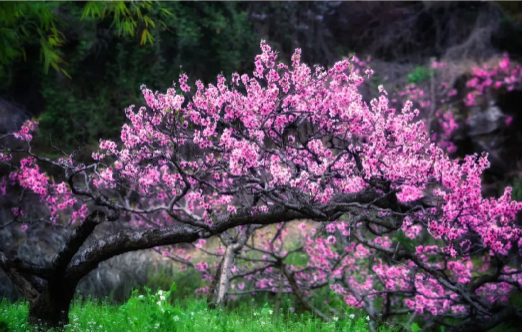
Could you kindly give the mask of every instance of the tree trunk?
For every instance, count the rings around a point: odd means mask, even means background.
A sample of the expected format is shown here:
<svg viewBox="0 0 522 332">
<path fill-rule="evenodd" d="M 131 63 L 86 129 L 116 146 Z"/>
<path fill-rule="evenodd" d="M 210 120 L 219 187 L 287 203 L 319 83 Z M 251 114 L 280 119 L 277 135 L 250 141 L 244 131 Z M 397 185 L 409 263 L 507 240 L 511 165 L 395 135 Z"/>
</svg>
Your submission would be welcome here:
<svg viewBox="0 0 522 332">
<path fill-rule="evenodd" d="M 67 268 L 72 259 L 84 242 L 92 233 L 97 225 L 105 219 L 105 214 L 100 211 L 93 211 L 84 221 L 83 223 L 74 229 L 64 245 L 53 259 L 52 263 L 42 264 L 35 264 L 16 258 L 10 257 L 0 250 L 0 266 L 19 290 L 29 302 L 29 312 L 28 323 L 48 329 L 53 328 L 60 328 L 69 323 L 68 315 L 77 284 L 86 273 L 67 274 Z M 93 264 L 92 270 L 98 266 Z"/>
<path fill-rule="evenodd" d="M 283 286 L 283 281 L 284 275 L 281 269 L 280 271 L 280 279 L 278 287 L 278 291 L 277 295 L 274 309 L 275 315 L 278 315 L 280 311 L 281 300 L 282 296 Z"/>
<path fill-rule="evenodd" d="M 71 303 L 72 302 L 76 285 L 68 285 L 58 282 L 53 282 L 52 285 L 47 286 L 41 294 L 35 299 L 29 303 L 29 316 L 28 320 L 29 324 L 43 326 L 47 328 L 60 328 L 69 323 L 69 318 L 68 316 Z"/>
<path fill-rule="evenodd" d="M 255 230 L 261 227 L 260 225 L 249 225 L 248 227 L 244 228 L 240 235 L 235 240 L 229 237 L 225 232 L 220 235 L 221 242 L 226 245 L 226 249 L 224 255 L 220 263 L 220 270 L 218 271 L 219 279 L 217 287 L 217 294 L 215 303 L 215 307 L 225 304 L 229 285 L 232 274 L 231 270 L 234 263 L 236 254 L 242 249 Z"/>
<path fill-rule="evenodd" d="M 219 264 L 216 270 L 216 272 L 208 293 L 207 296 L 207 303 L 211 305 L 212 309 L 213 308 L 215 304 L 213 303 L 212 302 L 214 295 L 216 291 L 217 283 L 218 285 L 220 275 L 222 268 L 223 263 L 223 259 L 222 259 Z"/>
<path fill-rule="evenodd" d="M 305 298 L 304 294 L 301 291 L 294 276 L 294 273 L 287 270 L 284 264 L 281 268 L 282 272 L 288 281 L 293 293 L 297 298 L 299 302 L 300 302 L 304 309 L 316 315 L 325 321 L 329 321 L 329 317 L 327 316 L 308 302 Z"/>
<path fill-rule="evenodd" d="M 230 276 L 230 272 L 233 262 L 234 262 L 235 250 L 237 246 L 236 244 L 232 244 L 227 247 L 223 258 L 219 280 L 217 296 L 216 302 L 216 306 L 223 304 L 226 300 L 226 296 L 228 289 Z"/>
</svg>

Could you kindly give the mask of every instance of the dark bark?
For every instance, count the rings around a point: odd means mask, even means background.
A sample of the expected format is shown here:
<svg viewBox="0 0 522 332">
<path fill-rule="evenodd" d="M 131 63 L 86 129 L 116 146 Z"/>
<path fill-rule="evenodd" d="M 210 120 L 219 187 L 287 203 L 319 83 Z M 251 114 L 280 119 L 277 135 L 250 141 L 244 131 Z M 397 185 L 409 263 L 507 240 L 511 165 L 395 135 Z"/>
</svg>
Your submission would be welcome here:
<svg viewBox="0 0 522 332">
<path fill-rule="evenodd" d="M 105 219 L 105 213 L 98 211 L 93 211 L 81 225 L 74 229 L 67 241 L 50 265 L 37 265 L 22 261 L 17 258 L 12 258 L 0 251 L 0 266 L 7 274 L 29 303 L 29 315 L 28 320 L 30 324 L 43 326 L 47 328 L 58 328 L 68 323 L 68 316 L 71 302 L 77 285 L 82 277 L 67 276 L 65 272 L 70 261 L 84 242 L 92 233 L 97 225 Z"/>
<path fill-rule="evenodd" d="M 357 193 L 343 194 L 335 197 L 330 203 L 312 211 L 302 206 L 301 210 L 280 206 L 275 206 L 265 213 L 258 213 L 252 208 L 241 208 L 234 214 L 227 213 L 217 216 L 213 226 L 205 229 L 181 223 L 159 229 L 133 229 L 125 230 L 96 241 L 86 249 L 77 254 L 67 269 L 66 273 L 81 278 L 94 269 L 102 262 L 110 258 L 127 252 L 152 248 L 156 246 L 170 245 L 178 243 L 190 243 L 202 238 L 208 238 L 213 235 L 220 234 L 229 229 L 243 225 L 265 225 L 301 219 L 309 219 L 321 222 L 334 220 L 346 212 L 363 207 L 369 208 L 373 205 L 383 208 L 399 208 L 393 199 L 383 198 L 384 195 L 371 190 L 367 190 Z M 388 220 L 385 226 L 399 228 L 400 226 Z M 375 222 L 385 222 L 376 218 Z"/>
<path fill-rule="evenodd" d="M 73 282 L 60 278 L 58 278 L 47 284 L 43 292 L 41 292 L 35 300 L 29 302 L 29 314 L 28 323 L 34 325 L 42 325 L 51 328 L 59 328 L 68 323 L 69 321 L 69 313 L 70 305 L 72 301 L 77 284 L 77 282 Z"/>
</svg>

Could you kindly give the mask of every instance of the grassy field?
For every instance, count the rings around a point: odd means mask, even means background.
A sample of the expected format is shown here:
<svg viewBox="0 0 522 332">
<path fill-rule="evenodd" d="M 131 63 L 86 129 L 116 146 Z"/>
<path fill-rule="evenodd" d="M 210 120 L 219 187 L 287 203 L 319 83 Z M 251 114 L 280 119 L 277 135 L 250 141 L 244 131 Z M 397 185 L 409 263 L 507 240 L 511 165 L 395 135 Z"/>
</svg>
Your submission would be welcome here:
<svg viewBox="0 0 522 332">
<path fill-rule="evenodd" d="M 150 290 L 141 295 L 136 291 L 126 303 L 120 306 L 110 305 L 105 302 L 99 302 L 76 300 L 70 314 L 70 324 L 65 327 L 65 331 L 100 332 L 118 331 L 147 332 L 147 331 L 192 332 L 321 332 L 325 331 L 362 332 L 369 331 L 367 317 L 347 313 L 345 320 L 335 317 L 328 323 L 306 314 L 298 314 L 289 309 L 276 315 L 271 307 L 266 305 L 260 308 L 255 308 L 246 304 L 228 311 L 209 309 L 205 301 L 193 299 L 187 299 L 182 302 L 169 300 L 172 291 L 159 291 L 153 294 Z M 8 332 L 34 331 L 36 328 L 27 325 L 28 305 L 24 303 L 11 304 L 3 300 L 0 304 L 0 332 Z M 391 332 L 397 329 L 383 328 L 379 332 Z"/>
</svg>

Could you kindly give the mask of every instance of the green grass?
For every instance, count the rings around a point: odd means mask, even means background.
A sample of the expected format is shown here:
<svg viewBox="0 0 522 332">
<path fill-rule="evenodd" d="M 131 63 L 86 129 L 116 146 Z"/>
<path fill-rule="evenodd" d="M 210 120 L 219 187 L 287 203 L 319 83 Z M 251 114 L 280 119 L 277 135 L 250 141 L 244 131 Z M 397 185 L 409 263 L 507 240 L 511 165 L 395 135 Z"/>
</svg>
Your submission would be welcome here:
<svg viewBox="0 0 522 332">
<path fill-rule="evenodd" d="M 330 322 L 325 322 L 308 314 L 297 314 L 288 310 L 277 315 L 274 314 L 273 309 L 266 305 L 261 308 L 246 305 L 226 311 L 218 309 L 213 310 L 208 308 L 206 302 L 194 299 L 186 299 L 181 303 L 170 299 L 171 291 L 159 291 L 153 294 L 148 288 L 143 296 L 138 291 L 134 292 L 132 297 L 124 304 L 120 306 L 112 306 L 105 302 L 75 300 L 70 315 L 70 324 L 65 327 L 65 331 L 100 332 L 119 331 L 141 332 L 152 331 L 186 332 L 190 331 L 201 332 L 318 332 L 334 331 L 353 332 L 364 332 L 369 331 L 367 318 L 355 315 L 346 315 L 346 319 L 333 318 Z M 12 304 L 2 300 L 0 304 L 0 332 L 7 332 L 36 331 L 35 327 L 27 326 L 28 305 L 24 302 Z M 382 327 L 379 332 L 391 332 L 396 330 Z"/>
</svg>

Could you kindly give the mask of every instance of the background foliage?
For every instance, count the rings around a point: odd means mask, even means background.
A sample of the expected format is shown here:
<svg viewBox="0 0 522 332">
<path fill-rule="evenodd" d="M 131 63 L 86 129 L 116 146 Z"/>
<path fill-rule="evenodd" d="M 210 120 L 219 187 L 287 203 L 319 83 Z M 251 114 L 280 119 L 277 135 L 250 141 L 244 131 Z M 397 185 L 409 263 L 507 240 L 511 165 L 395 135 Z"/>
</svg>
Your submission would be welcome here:
<svg viewBox="0 0 522 332">
<path fill-rule="evenodd" d="M 139 85 L 146 84 L 154 89 L 165 90 L 182 70 L 193 76 L 209 80 L 221 72 L 227 74 L 244 69 L 259 43 L 253 32 L 243 3 L 139 2 L 108 2 L 12 3 L 1 3 L 0 21 L 5 27 L 0 30 L 12 39 L 2 39 L 3 45 L 0 49 L 1 72 L 8 78 L 2 85 L 3 95 L 19 101 L 23 98 L 25 105 L 33 115 L 41 115 L 41 134 L 46 137 L 52 135 L 62 146 L 71 147 L 86 139 L 89 144 L 101 137 L 118 137 L 118 130 L 124 119 L 123 109 L 130 104 L 139 102 L 140 94 Z M 39 45 L 31 37 L 34 31 L 43 35 L 53 32 L 48 41 L 42 40 Z M 42 55 L 42 63 L 34 60 L 39 47 Z M 27 83 L 27 72 L 31 72 L 31 83 Z M 49 65 L 57 70 L 48 73 Z M 43 72 L 39 70 L 43 63 Z"/>
</svg>

